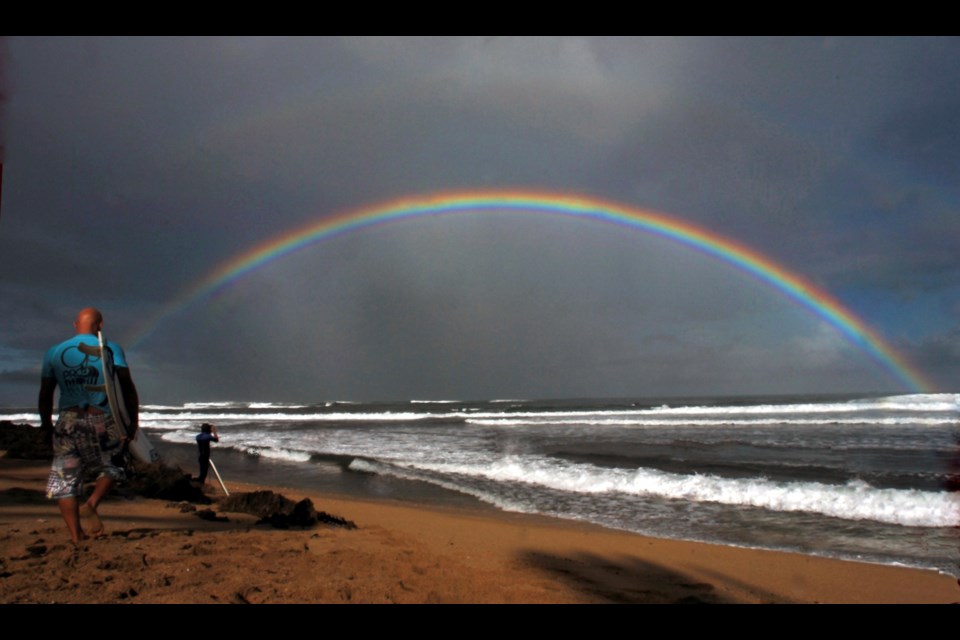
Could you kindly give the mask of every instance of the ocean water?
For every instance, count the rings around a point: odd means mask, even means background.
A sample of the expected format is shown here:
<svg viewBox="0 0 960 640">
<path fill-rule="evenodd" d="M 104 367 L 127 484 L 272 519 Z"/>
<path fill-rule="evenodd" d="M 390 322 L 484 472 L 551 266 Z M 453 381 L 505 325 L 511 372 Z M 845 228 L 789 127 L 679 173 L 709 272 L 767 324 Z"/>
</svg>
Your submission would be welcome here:
<svg viewBox="0 0 960 640">
<path fill-rule="evenodd" d="M 575 519 L 641 534 L 929 568 L 960 576 L 960 441 L 959 394 L 920 394 L 877 397 L 792 397 L 534 401 L 528 400 L 301 404 L 217 402 L 142 406 L 140 422 L 166 455 L 192 471 L 195 436 L 202 422 L 216 423 L 222 439 L 213 456 L 229 479 L 392 497 L 461 496 L 499 509 Z M 0 410 L 0 419 L 36 423 L 36 414 Z"/>
</svg>

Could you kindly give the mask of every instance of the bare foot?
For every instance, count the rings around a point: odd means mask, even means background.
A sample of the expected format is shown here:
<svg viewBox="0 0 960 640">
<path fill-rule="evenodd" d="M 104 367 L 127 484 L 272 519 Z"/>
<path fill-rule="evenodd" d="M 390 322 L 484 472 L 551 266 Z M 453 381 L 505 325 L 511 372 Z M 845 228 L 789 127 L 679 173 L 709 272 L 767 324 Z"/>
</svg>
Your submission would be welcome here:
<svg viewBox="0 0 960 640">
<path fill-rule="evenodd" d="M 89 539 L 89 537 L 84 531 L 80 530 L 78 533 L 77 537 L 72 539 L 71 542 L 76 548 L 80 543 Z"/>
<path fill-rule="evenodd" d="M 104 530 L 104 526 L 95 508 L 88 502 L 86 502 L 79 508 L 80 517 L 89 519 L 90 523 L 90 534 L 95 538 L 99 538 L 105 535 Z"/>
</svg>

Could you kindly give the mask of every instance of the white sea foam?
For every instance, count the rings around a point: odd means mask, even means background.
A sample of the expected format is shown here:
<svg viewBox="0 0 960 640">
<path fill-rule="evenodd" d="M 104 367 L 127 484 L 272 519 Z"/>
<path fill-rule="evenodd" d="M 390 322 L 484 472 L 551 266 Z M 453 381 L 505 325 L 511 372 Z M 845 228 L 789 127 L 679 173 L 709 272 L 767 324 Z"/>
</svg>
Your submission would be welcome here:
<svg viewBox="0 0 960 640">
<path fill-rule="evenodd" d="M 868 399 L 829 403 L 774 404 L 715 406 L 683 406 L 673 407 L 665 406 L 639 411 L 643 414 L 742 414 L 775 413 L 779 414 L 840 413 L 871 411 L 940 412 L 957 413 L 960 394 L 920 394 L 909 396 L 895 396 L 884 398 Z"/>
<path fill-rule="evenodd" d="M 147 410 L 181 412 L 185 410 L 196 411 L 207 409 L 234 409 L 239 410 L 269 408 L 302 408 L 310 405 L 289 404 L 285 403 L 261 402 L 217 401 L 209 402 L 189 402 L 178 405 L 152 404 L 140 404 L 141 410 Z"/>
<path fill-rule="evenodd" d="M 244 453 L 271 459 L 302 463 L 310 461 L 311 453 L 283 446 L 287 442 L 282 439 L 250 438 L 224 438 L 221 443 L 221 447 L 228 447 Z M 164 433 L 161 437 L 163 441 L 185 444 L 191 444 L 195 442 L 196 433 L 181 430 Z"/>
<path fill-rule="evenodd" d="M 297 409 L 304 408 L 309 405 L 266 402 L 251 402 L 246 405 L 249 409 Z"/>
<path fill-rule="evenodd" d="M 380 421 L 395 422 L 412 421 L 437 417 L 437 414 L 404 412 L 352 413 L 347 412 L 329 413 L 311 413 L 259 412 L 255 413 L 241 412 L 193 412 L 186 411 L 177 413 L 145 412 L 140 414 L 141 420 L 164 421 L 192 421 L 275 422 L 376 422 Z"/>
<path fill-rule="evenodd" d="M 31 413 L 16 413 L 0 414 L 0 420 L 14 422 L 12 423 L 39 425 L 39 415 L 36 411 Z"/>
<path fill-rule="evenodd" d="M 332 422 L 399 422 L 429 419 L 469 419 L 472 424 L 483 426 L 581 425 L 646 426 L 759 426 L 776 424 L 811 426 L 831 424 L 885 426 L 922 425 L 929 426 L 948 425 L 957 423 L 959 394 L 924 394 L 918 395 L 824 403 L 770 404 L 747 406 L 687 406 L 622 409 L 484 411 L 477 407 L 448 411 L 365 411 L 361 412 L 327 411 L 299 413 L 293 409 L 304 409 L 307 405 L 262 402 L 250 403 L 216 402 L 188 403 L 179 408 L 160 405 L 143 405 L 141 419 L 155 422 L 160 429 L 162 421 L 292 422 L 297 421 Z M 413 404 L 457 404 L 455 400 L 435 401 L 413 400 Z M 18 413 L 5 419 L 36 420 L 35 414 Z M 328 403 L 327 409 L 341 403 Z M 513 400 L 498 400 L 505 404 Z"/>
<path fill-rule="evenodd" d="M 140 422 L 140 426 L 153 430 L 168 431 L 190 430 L 196 436 L 197 421 L 175 420 L 166 419 L 162 420 L 153 420 L 145 419 L 141 417 Z"/>
<path fill-rule="evenodd" d="M 592 418 L 588 416 L 581 418 L 551 418 L 547 420 L 504 418 L 480 418 L 472 416 L 467 419 L 467 423 L 479 426 L 543 426 L 566 425 L 607 426 L 697 427 L 708 426 L 744 426 L 748 427 L 774 425 L 816 426 L 829 425 L 872 426 L 895 426 L 918 425 L 932 426 L 957 424 L 957 419 L 952 417 L 935 418 L 923 417 L 881 418 L 834 418 L 812 419 L 792 418 L 722 419 L 687 418 L 663 419 L 649 419 L 617 417 L 603 418 Z"/>
<path fill-rule="evenodd" d="M 246 405 L 242 403 L 230 401 L 211 401 L 209 402 L 190 402 L 184 403 L 183 407 L 187 409 L 221 408 L 234 407 L 241 407 Z"/>
<path fill-rule="evenodd" d="M 875 488 L 857 480 L 840 486 L 813 482 L 777 482 L 762 478 L 726 478 L 710 475 L 683 475 L 647 469 L 630 470 L 604 469 L 582 464 L 563 464 L 558 462 L 508 456 L 492 463 L 481 465 L 447 464 L 420 464 L 407 466 L 440 473 L 479 477 L 498 482 L 531 484 L 560 491 L 586 494 L 615 493 L 758 507 L 778 511 L 817 513 L 842 519 L 875 521 L 906 526 L 949 527 L 960 525 L 960 503 L 949 493 Z"/>
<path fill-rule="evenodd" d="M 193 433 L 182 430 L 171 430 L 160 435 L 160 439 L 167 442 L 180 443 L 190 443 L 195 442 L 196 433 Z"/>
<path fill-rule="evenodd" d="M 355 458 L 348 466 L 350 470 L 391 476 L 408 480 L 426 481 L 446 489 L 473 496 L 487 503 L 506 511 L 526 513 L 532 513 L 536 511 L 521 502 L 505 498 L 494 493 L 460 485 L 454 482 L 432 477 L 428 479 L 422 474 L 409 469 Z"/>
<path fill-rule="evenodd" d="M 312 456 L 307 452 L 278 448 L 240 445 L 236 447 L 242 452 L 266 458 L 291 462 L 308 462 Z"/>
</svg>

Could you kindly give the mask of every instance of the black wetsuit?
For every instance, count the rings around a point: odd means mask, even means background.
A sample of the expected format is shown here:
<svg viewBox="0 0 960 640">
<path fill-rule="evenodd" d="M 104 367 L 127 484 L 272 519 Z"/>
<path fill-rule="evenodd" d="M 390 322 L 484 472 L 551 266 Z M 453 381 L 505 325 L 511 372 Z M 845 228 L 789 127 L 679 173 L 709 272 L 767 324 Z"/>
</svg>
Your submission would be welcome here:
<svg viewBox="0 0 960 640">
<path fill-rule="evenodd" d="M 211 451 L 210 441 L 219 442 L 219 438 L 211 433 L 201 432 L 196 438 L 199 449 L 199 461 L 200 473 L 198 478 L 200 483 L 204 483 L 209 469 L 210 461 L 210 449 Z"/>
</svg>

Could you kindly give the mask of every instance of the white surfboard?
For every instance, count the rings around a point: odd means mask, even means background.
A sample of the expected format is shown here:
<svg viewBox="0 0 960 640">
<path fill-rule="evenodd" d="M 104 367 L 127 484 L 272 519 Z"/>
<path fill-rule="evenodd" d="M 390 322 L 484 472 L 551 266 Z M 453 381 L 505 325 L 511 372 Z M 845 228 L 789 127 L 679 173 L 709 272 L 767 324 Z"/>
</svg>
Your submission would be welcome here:
<svg viewBox="0 0 960 640">
<path fill-rule="evenodd" d="M 110 410 L 115 422 L 120 426 L 128 437 L 133 427 L 131 419 L 127 411 L 122 390 L 114 363 L 112 350 L 107 345 L 102 333 L 98 331 L 99 352 L 104 380 L 104 385 L 94 389 L 103 391 L 106 395 Z M 128 444 L 131 454 L 138 460 L 145 463 L 153 463 L 159 461 L 160 456 L 142 429 L 138 428 Z"/>
</svg>

